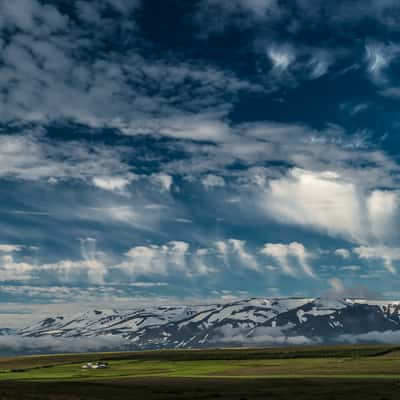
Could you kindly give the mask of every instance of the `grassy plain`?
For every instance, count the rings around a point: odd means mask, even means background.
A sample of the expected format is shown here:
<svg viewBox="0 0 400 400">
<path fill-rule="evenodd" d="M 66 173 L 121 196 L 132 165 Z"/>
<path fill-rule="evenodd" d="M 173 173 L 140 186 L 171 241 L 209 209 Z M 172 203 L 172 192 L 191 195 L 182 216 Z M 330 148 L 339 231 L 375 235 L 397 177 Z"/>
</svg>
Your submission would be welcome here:
<svg viewBox="0 0 400 400">
<path fill-rule="evenodd" d="M 323 346 L 317 347 L 295 347 L 289 348 L 190 350 L 60 355 L 0 358 L 0 400 L 29 399 L 51 399 L 55 400 L 88 399 L 208 399 L 217 398 L 235 400 L 263 399 L 267 400 L 306 399 L 375 399 L 379 400 L 400 398 L 400 348 L 392 346 Z M 110 367 L 103 370 L 85 370 L 80 367 L 84 362 L 106 360 Z"/>
</svg>

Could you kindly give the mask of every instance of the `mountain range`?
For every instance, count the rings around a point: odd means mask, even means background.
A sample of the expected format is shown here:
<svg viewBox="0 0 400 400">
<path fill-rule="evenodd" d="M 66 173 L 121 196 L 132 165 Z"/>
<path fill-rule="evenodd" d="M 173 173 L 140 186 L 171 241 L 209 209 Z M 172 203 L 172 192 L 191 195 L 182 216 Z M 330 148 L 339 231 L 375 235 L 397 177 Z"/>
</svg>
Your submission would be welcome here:
<svg viewBox="0 0 400 400">
<path fill-rule="evenodd" d="M 12 332 L 6 329 L 1 330 L 0 336 L 13 335 L 26 340 L 32 340 L 40 338 L 105 340 L 112 339 L 113 346 L 130 350 L 153 349 L 192 348 L 244 346 L 317 344 L 328 343 L 386 342 L 390 343 L 400 341 L 400 301 L 376 301 L 361 299 L 282 298 L 252 298 L 227 303 L 184 306 L 158 306 L 140 307 L 127 310 L 107 309 L 98 309 L 69 316 L 65 315 L 51 316 L 32 325 Z"/>
</svg>

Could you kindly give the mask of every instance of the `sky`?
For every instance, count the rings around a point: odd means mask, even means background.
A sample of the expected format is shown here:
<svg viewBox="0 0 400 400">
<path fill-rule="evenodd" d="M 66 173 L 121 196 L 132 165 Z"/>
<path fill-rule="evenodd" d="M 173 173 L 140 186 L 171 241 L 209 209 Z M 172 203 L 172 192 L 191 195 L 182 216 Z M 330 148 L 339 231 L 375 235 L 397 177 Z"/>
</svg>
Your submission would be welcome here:
<svg viewBox="0 0 400 400">
<path fill-rule="evenodd" d="M 400 242 L 397 228 L 400 222 L 399 133 L 400 3 L 396 0 L 361 0 L 328 2 L 321 0 L 163 0 L 0 0 L 0 326 L 17 325 L 28 316 L 55 310 L 78 310 L 91 306 L 126 307 L 156 303 L 222 301 L 243 297 L 276 296 L 322 296 L 328 293 L 340 296 L 399 298 Z"/>
</svg>

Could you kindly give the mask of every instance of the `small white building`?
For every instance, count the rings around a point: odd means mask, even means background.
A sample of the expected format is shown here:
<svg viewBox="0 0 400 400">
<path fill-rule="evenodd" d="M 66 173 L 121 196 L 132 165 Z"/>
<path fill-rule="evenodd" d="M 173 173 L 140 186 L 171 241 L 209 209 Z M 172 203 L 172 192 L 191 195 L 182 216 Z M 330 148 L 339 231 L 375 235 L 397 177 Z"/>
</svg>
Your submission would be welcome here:
<svg viewBox="0 0 400 400">
<path fill-rule="evenodd" d="M 80 368 L 85 369 L 102 369 L 109 368 L 109 367 L 108 363 L 104 362 L 89 362 L 85 364 Z"/>
</svg>

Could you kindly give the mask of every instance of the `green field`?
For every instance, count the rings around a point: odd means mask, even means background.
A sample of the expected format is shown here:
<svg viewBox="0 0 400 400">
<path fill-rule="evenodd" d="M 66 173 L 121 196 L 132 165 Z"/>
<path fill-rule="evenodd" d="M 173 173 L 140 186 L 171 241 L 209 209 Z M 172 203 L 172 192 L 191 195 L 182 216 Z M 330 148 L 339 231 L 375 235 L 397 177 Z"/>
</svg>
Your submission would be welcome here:
<svg viewBox="0 0 400 400">
<path fill-rule="evenodd" d="M 116 398 L 172 399 L 278 399 L 395 399 L 400 398 L 400 348 L 392 346 L 336 346 L 332 347 L 306 347 L 255 349 L 193 350 L 60 355 L 0 358 L 0 399 L 112 399 Z M 109 368 L 101 370 L 86 370 L 81 368 L 86 361 L 108 361 Z"/>
</svg>

